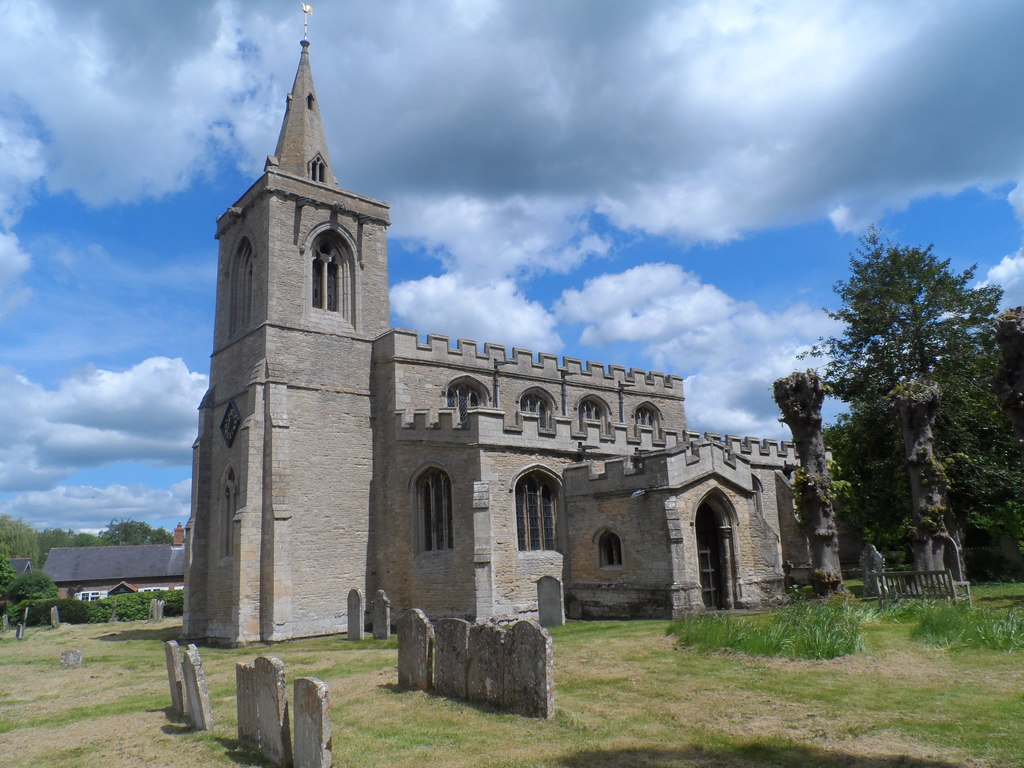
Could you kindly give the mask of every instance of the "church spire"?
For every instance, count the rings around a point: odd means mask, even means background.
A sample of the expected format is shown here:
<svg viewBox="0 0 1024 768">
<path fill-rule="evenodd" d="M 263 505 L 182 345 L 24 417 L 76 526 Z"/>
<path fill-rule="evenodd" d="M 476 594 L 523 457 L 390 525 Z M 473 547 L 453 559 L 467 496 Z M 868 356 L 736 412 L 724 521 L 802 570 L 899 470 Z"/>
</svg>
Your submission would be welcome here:
<svg viewBox="0 0 1024 768">
<path fill-rule="evenodd" d="M 337 181 L 332 168 L 315 91 L 308 54 L 309 42 L 305 39 L 301 41 L 302 51 L 292 90 L 288 96 L 286 110 L 274 157 L 268 159 L 268 166 L 275 165 L 283 172 L 320 182 L 337 186 Z"/>
</svg>

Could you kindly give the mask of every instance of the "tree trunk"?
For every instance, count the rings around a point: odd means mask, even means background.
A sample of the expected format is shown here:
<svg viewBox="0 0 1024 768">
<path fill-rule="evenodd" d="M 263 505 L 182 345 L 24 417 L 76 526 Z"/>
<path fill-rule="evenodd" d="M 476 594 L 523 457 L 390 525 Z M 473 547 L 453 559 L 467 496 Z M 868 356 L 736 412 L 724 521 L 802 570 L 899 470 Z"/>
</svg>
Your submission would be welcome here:
<svg viewBox="0 0 1024 768">
<path fill-rule="evenodd" d="M 1000 365 L 993 382 L 993 388 L 1000 407 L 1010 420 L 1017 440 L 1018 449 L 1024 459 L 1024 307 L 1017 307 L 1001 314 L 997 319 L 994 327 L 995 337 L 1000 350 Z"/>
<path fill-rule="evenodd" d="M 808 540 L 813 570 L 812 583 L 815 594 L 822 596 L 846 592 L 842 579 L 839 557 L 838 537 L 833 507 L 832 481 L 828 467 L 821 429 L 822 425 L 821 407 L 824 397 L 824 389 L 818 375 L 811 371 L 793 373 L 774 382 L 774 397 L 792 434 L 801 465 L 795 476 L 793 486 L 795 503 Z"/>
<path fill-rule="evenodd" d="M 910 534 L 913 549 L 915 570 L 945 570 L 944 551 L 948 533 L 946 518 L 950 513 L 945 472 L 934 453 L 933 423 L 939 408 L 940 394 L 938 385 L 929 381 L 913 379 L 900 383 L 889 395 L 891 406 L 904 440 L 906 461 L 910 482 L 912 504 Z"/>
</svg>

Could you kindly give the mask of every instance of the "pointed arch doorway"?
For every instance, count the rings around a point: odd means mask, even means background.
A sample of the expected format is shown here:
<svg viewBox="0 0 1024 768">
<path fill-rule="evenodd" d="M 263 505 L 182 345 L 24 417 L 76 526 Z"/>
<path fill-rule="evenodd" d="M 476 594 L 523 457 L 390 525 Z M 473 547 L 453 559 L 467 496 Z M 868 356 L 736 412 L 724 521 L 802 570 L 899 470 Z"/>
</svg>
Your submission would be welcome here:
<svg viewBox="0 0 1024 768">
<path fill-rule="evenodd" d="M 698 558 L 699 578 L 703 603 L 706 609 L 728 609 L 733 607 L 733 598 L 731 586 L 731 528 L 723 523 L 718 512 L 706 502 L 699 506 L 695 519 L 695 528 Z"/>
</svg>

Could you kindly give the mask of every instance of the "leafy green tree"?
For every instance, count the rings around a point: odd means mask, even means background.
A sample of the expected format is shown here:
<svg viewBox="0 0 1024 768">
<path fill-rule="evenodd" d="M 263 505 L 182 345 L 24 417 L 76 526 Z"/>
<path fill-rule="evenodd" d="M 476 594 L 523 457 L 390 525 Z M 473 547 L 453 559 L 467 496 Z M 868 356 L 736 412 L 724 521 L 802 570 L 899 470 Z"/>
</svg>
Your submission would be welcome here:
<svg viewBox="0 0 1024 768">
<path fill-rule="evenodd" d="M 155 528 L 143 521 L 123 519 L 119 520 L 112 520 L 106 529 L 100 533 L 99 537 L 104 545 L 170 544 L 173 540 L 172 533 L 162 528 Z"/>
<path fill-rule="evenodd" d="M 892 545 L 903 533 L 911 510 L 902 439 L 887 406 L 887 396 L 901 380 L 928 379 L 940 385 L 942 404 L 934 425 L 937 455 L 944 465 L 950 485 L 949 498 L 953 516 L 948 525 L 958 537 L 967 523 L 998 533 L 1017 527 L 1018 508 L 1013 501 L 1024 478 L 1009 424 L 999 411 L 990 383 L 997 361 L 991 329 L 1001 296 L 1000 287 L 975 285 L 975 267 L 957 273 L 931 249 L 889 243 L 872 227 L 851 256 L 851 277 L 834 285 L 841 307 L 828 315 L 844 324 L 842 334 L 824 339 L 812 354 L 827 358 L 823 373 L 834 394 L 850 407 L 825 433 L 841 478 L 851 483 L 851 492 L 844 505 L 844 514 L 864 526 L 875 540 Z"/>
<path fill-rule="evenodd" d="M 104 543 L 97 534 L 75 531 L 71 529 L 48 528 L 38 532 L 37 539 L 42 561 L 44 564 L 51 548 L 100 546 Z"/>
<path fill-rule="evenodd" d="M 9 585 L 16 579 L 16 573 L 13 567 L 10 563 L 10 557 L 8 551 L 4 545 L 0 542 L 0 596 L 5 595 Z"/>
<path fill-rule="evenodd" d="M 31 558 L 35 566 L 40 566 L 39 560 L 40 554 L 38 544 L 38 533 L 33 527 L 20 520 L 5 514 L 0 516 L 0 543 L 6 547 L 11 557 L 24 557 Z"/>
<path fill-rule="evenodd" d="M 7 596 L 9 601 L 15 604 L 26 600 L 58 597 L 58 587 L 48 575 L 42 571 L 34 570 L 17 577 L 7 588 Z"/>
</svg>

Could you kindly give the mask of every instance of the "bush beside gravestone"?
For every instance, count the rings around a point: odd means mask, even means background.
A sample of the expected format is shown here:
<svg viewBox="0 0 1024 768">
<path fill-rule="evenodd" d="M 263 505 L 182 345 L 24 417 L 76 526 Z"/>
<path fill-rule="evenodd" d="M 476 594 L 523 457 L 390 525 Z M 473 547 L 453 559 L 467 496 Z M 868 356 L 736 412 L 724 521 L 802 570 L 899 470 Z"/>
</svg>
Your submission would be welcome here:
<svg viewBox="0 0 1024 768">
<path fill-rule="evenodd" d="M 117 603 L 117 619 L 125 622 L 149 619 L 149 607 L 152 599 L 161 599 L 165 600 L 164 617 L 181 616 L 183 611 L 183 590 L 168 590 L 157 592 L 145 592 L 124 594 L 89 602 L 71 598 L 50 598 L 24 601 L 9 605 L 6 611 L 12 626 L 22 621 L 25 608 L 29 608 L 28 626 L 39 626 L 49 624 L 50 609 L 54 604 L 58 607 L 62 623 L 74 624 L 110 622 L 115 602 Z"/>
</svg>

